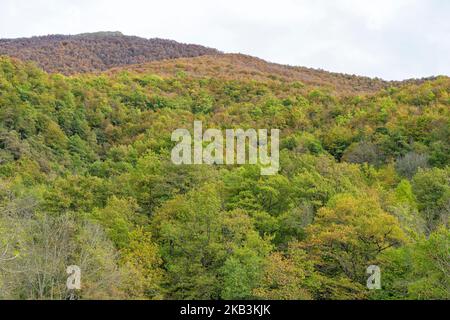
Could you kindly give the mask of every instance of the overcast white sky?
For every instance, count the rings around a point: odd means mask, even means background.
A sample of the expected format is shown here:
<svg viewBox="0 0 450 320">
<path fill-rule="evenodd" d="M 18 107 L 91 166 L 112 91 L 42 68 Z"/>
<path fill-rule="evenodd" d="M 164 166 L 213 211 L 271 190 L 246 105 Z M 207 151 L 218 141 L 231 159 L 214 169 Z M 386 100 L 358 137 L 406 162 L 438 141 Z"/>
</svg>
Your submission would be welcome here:
<svg viewBox="0 0 450 320">
<path fill-rule="evenodd" d="M 401 79 L 442 74 L 450 75 L 450 1 L 446 0 L 227 0 L 77 0 L 0 0 L 0 38 L 10 38 L 52 34 L 73 34 L 98 31 L 120 31 L 128 35 L 135 35 L 147 38 L 157 37 L 210 46 L 226 52 L 239 52 L 259 57 L 273 62 L 311 67 L 340 72 L 392 79 Z"/>
</svg>

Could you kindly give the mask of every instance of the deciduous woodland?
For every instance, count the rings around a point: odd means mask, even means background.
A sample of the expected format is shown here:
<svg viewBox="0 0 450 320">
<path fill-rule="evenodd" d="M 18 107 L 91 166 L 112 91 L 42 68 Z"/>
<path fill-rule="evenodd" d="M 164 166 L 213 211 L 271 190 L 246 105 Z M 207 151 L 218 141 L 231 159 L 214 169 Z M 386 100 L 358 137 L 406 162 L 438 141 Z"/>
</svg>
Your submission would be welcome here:
<svg viewBox="0 0 450 320">
<path fill-rule="evenodd" d="M 7 57 L 0 58 L 0 299 L 66 299 L 66 266 L 78 265 L 82 271 L 81 290 L 77 293 L 80 299 L 450 299 L 449 230 L 450 188 L 450 79 L 445 77 L 406 83 L 394 83 L 335 75 L 315 81 L 304 74 L 305 81 L 262 61 L 234 54 L 162 61 L 95 74 L 64 75 L 47 73 L 32 64 Z M 280 172 L 271 176 L 261 176 L 259 165 L 175 165 L 170 161 L 171 133 L 178 128 L 191 128 L 196 119 L 209 128 L 280 128 Z M 381 271 L 381 290 L 369 290 L 366 286 L 368 265 L 378 265 Z"/>
<path fill-rule="evenodd" d="M 36 62 L 40 67 L 49 72 L 57 72 L 65 74 L 72 74 L 81 72 L 100 71 L 114 67 L 157 60 L 199 56 L 207 54 L 220 54 L 218 50 L 197 45 L 179 43 L 175 41 L 156 38 L 148 39 L 132 36 L 126 36 L 118 32 L 97 32 L 75 35 L 54 35 L 14 39 L 0 39 L 0 54 L 11 56 L 23 60 Z"/>
</svg>

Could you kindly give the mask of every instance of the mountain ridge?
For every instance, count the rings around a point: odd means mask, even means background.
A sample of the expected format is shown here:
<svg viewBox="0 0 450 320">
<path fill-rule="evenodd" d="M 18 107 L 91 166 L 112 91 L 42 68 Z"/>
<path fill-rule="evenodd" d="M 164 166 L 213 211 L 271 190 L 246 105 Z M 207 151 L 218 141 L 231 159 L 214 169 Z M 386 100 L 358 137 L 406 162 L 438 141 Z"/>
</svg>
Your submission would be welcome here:
<svg viewBox="0 0 450 320">
<path fill-rule="evenodd" d="M 388 81 L 383 79 L 328 71 L 300 66 L 285 65 L 266 61 L 256 57 L 238 53 L 224 53 L 216 49 L 194 44 L 185 44 L 172 40 L 156 38 L 147 39 L 135 36 L 125 35 L 119 31 L 99 31 L 99 32 L 65 35 L 59 34 L 26 38 L 6 39 L 0 39 L 0 55 L 5 55 L 25 61 L 32 61 L 45 71 L 51 73 L 61 73 L 67 75 L 82 73 L 98 73 L 102 72 L 113 73 L 122 70 L 129 70 L 140 73 L 144 72 L 157 74 L 163 76 L 173 76 L 180 72 L 184 72 L 195 77 L 212 77 L 226 79 L 276 80 L 292 82 L 298 81 L 308 85 L 327 87 L 333 90 L 348 93 L 369 93 L 410 84 L 420 84 L 442 76 L 436 76 L 419 79 L 408 79 L 400 81 Z"/>
<path fill-rule="evenodd" d="M 61 73 L 67 75 L 86 72 L 103 71 L 114 67 L 170 58 L 187 57 L 193 57 L 206 54 L 221 54 L 218 50 L 194 44 L 185 44 L 171 40 L 156 38 L 147 39 L 134 36 L 128 36 L 118 32 L 104 32 L 88 33 L 73 35 L 57 35 L 37 36 L 29 38 L 5 39 L 0 39 L 0 55 L 6 55 L 26 61 L 32 61 L 49 73 Z"/>
<path fill-rule="evenodd" d="M 266 61 L 260 58 L 238 53 L 227 53 L 218 55 L 207 55 L 189 58 L 167 59 L 122 67 L 112 68 L 104 72 L 109 74 L 124 71 L 130 71 L 138 73 L 151 73 L 169 77 L 176 76 L 179 72 L 183 72 L 192 77 L 208 77 L 221 79 L 240 80 L 277 81 L 293 82 L 298 81 L 308 85 L 324 87 L 328 87 L 333 90 L 354 93 L 375 92 L 393 87 L 397 87 L 414 84 L 418 85 L 444 76 L 437 76 L 418 79 L 408 79 L 400 81 L 391 81 L 363 76 L 332 72 L 308 67 L 285 65 Z"/>
</svg>

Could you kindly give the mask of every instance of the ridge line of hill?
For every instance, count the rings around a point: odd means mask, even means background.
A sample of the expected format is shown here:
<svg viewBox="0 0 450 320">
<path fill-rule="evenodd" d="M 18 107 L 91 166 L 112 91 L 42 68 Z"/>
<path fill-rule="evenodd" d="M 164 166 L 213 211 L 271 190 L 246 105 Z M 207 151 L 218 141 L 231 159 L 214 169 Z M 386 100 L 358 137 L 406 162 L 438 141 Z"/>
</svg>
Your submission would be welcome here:
<svg viewBox="0 0 450 320">
<path fill-rule="evenodd" d="M 130 71 L 138 73 L 153 73 L 161 76 L 172 77 L 182 72 L 191 77 L 207 77 L 234 80 L 253 80 L 264 81 L 277 80 L 291 82 L 298 81 L 305 84 L 329 87 L 334 90 L 348 92 L 374 92 L 392 87 L 398 87 L 406 85 L 419 85 L 427 81 L 432 81 L 444 76 L 436 76 L 418 79 L 408 79 L 400 81 L 392 81 L 362 76 L 333 72 L 307 67 L 285 65 L 266 61 L 260 58 L 238 53 L 226 53 L 218 55 L 207 55 L 189 58 L 168 59 L 112 68 L 103 72 L 113 74 L 123 71 Z"/>
<path fill-rule="evenodd" d="M 37 36 L 29 38 L 5 39 L 0 39 L 0 55 L 5 55 L 25 61 L 31 61 L 47 72 L 71 75 L 82 73 L 114 73 L 124 69 L 140 73 L 153 73 L 162 76 L 174 76 L 181 72 L 193 77 L 211 77 L 223 79 L 268 81 L 275 80 L 292 82 L 298 81 L 304 84 L 330 88 L 343 93 L 370 93 L 390 88 L 413 84 L 419 84 L 442 77 L 436 76 L 419 79 L 408 79 L 400 81 L 390 81 L 378 78 L 334 72 L 300 66 L 285 65 L 266 61 L 262 59 L 239 53 L 224 53 L 218 50 L 194 44 L 185 44 L 171 40 L 156 38 L 147 39 L 134 36 L 123 35 L 120 31 L 100 31 L 100 32 L 71 35 L 59 35 Z"/>
</svg>

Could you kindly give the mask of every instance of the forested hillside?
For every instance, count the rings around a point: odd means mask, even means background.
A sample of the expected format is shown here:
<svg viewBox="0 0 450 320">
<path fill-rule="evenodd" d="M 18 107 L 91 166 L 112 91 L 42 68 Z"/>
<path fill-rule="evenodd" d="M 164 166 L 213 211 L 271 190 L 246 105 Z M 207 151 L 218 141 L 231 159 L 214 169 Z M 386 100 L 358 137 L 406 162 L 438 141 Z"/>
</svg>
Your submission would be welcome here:
<svg viewBox="0 0 450 320">
<path fill-rule="evenodd" d="M 208 54 L 220 54 L 217 50 L 198 45 L 177 43 L 176 41 L 153 38 L 155 39 L 148 39 L 132 36 L 126 36 L 118 32 L 99 32 L 74 35 L 54 35 L 14 39 L 0 39 L 0 55 L 6 55 L 26 61 L 33 61 L 46 71 L 67 74 L 104 70 L 114 67 L 158 60 L 185 57 L 193 57 Z"/>
<path fill-rule="evenodd" d="M 420 84 L 436 78 L 412 79 L 401 81 L 387 81 L 377 78 L 373 78 L 339 73 L 335 73 L 317 69 L 271 63 L 255 57 L 241 54 L 222 54 L 218 55 L 207 55 L 194 58 L 182 58 L 132 65 L 125 68 L 141 74 L 150 73 L 155 73 L 164 77 L 173 77 L 180 71 L 188 76 L 196 78 L 211 77 L 218 79 L 235 80 L 248 80 L 265 81 L 276 80 L 286 82 L 294 82 L 299 81 L 305 84 L 323 87 L 342 93 L 371 93 L 392 87 L 397 87 L 405 85 Z M 120 72 L 124 68 L 113 68 L 110 73 Z"/>
<path fill-rule="evenodd" d="M 290 66 L 272 63 L 253 57 L 240 54 L 224 54 L 217 50 L 197 45 L 179 43 L 175 41 L 154 38 L 148 39 L 132 36 L 126 36 L 118 32 L 98 32 L 75 35 L 53 35 L 14 39 L 0 39 L 0 55 L 5 55 L 25 61 L 32 61 L 49 73 L 61 73 L 67 75 L 89 72 L 99 72 L 114 68 L 113 72 L 119 71 L 124 67 L 138 73 L 154 73 L 164 76 L 173 76 L 180 70 L 193 77 L 209 77 L 231 79 L 237 80 L 242 79 L 262 81 L 272 80 L 289 81 L 300 81 L 308 85 L 325 86 L 342 93 L 367 93 L 408 84 L 420 84 L 430 79 L 414 79 L 402 81 L 387 81 L 380 79 L 361 76 L 329 72 L 311 68 Z"/>
<path fill-rule="evenodd" d="M 446 77 L 398 87 L 384 83 L 376 90 L 351 90 L 352 84 L 338 79 L 328 84 L 315 78 L 302 80 L 269 72 L 238 74 L 240 56 L 220 59 L 198 58 L 151 64 L 94 75 L 84 74 L 69 77 L 45 73 L 31 64 L 4 57 L 0 59 L 0 298 L 29 299 L 62 299 L 67 297 L 66 282 L 68 265 L 79 265 L 82 271 L 82 289 L 78 294 L 81 299 L 444 299 L 450 299 L 449 231 L 450 191 L 450 79 Z M 172 131 L 178 128 L 192 128 L 193 120 L 201 120 L 206 128 L 280 128 L 280 174 L 262 177 L 257 165 L 229 166 L 173 165 L 170 158 Z M 371 264 L 381 268 L 382 290 L 368 290 L 366 269 Z"/>
</svg>

